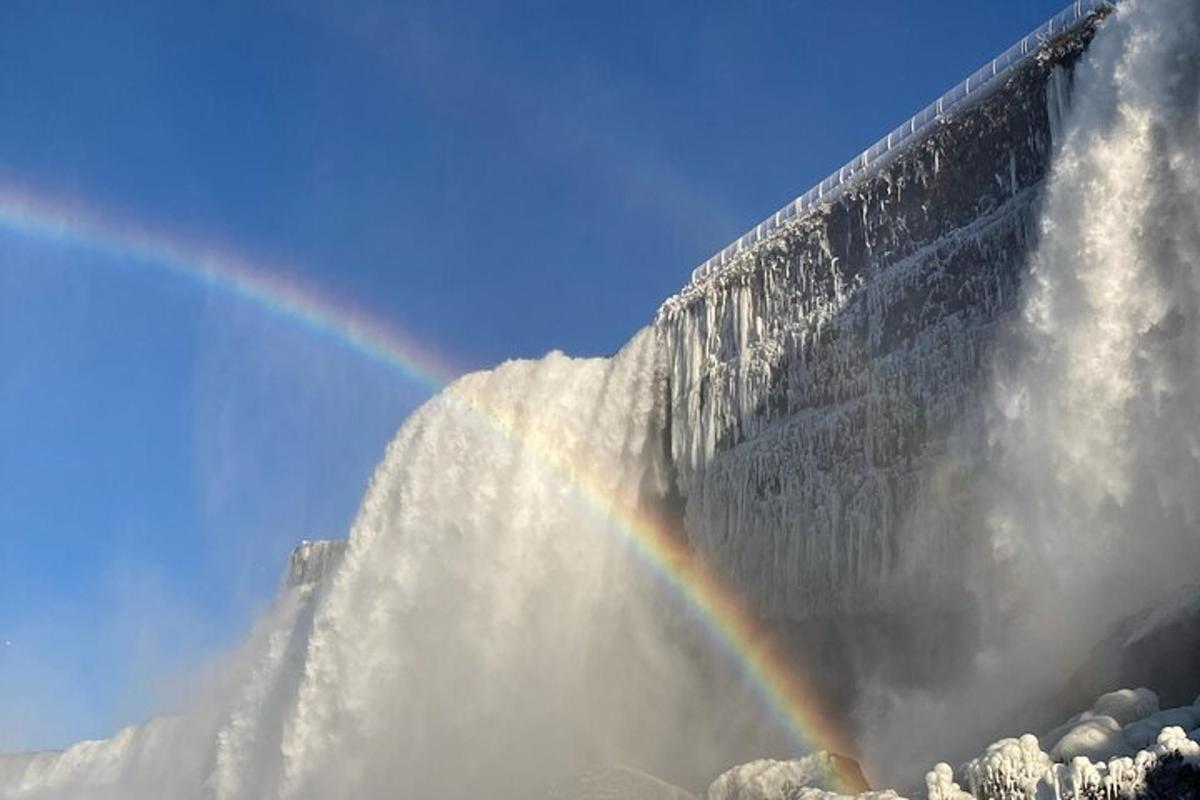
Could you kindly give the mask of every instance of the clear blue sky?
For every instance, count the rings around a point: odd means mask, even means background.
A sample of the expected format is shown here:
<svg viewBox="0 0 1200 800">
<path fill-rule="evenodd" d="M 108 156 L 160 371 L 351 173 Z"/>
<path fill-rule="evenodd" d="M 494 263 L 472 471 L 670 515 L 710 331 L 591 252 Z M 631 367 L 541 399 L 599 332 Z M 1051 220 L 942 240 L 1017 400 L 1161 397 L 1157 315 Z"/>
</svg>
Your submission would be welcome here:
<svg viewBox="0 0 1200 800">
<path fill-rule="evenodd" d="M 697 263 L 877 138 L 1059 8 L 1065 0 L 914 2 L 779 0 L 616 2 L 72 2 L 17 0 L 0 4 L 0 181 L 173 235 L 216 241 L 256 262 L 284 264 L 320 292 L 432 343 L 466 369 L 558 348 L 581 356 L 611 352 L 642 324 Z M 395 428 L 429 391 L 400 374 L 243 300 L 122 258 L 0 230 L 0 749 L 45 747 L 105 734 L 170 702 L 211 654 L 236 642 L 277 586 L 288 551 L 302 537 L 344 536 L 370 472 Z"/>
</svg>

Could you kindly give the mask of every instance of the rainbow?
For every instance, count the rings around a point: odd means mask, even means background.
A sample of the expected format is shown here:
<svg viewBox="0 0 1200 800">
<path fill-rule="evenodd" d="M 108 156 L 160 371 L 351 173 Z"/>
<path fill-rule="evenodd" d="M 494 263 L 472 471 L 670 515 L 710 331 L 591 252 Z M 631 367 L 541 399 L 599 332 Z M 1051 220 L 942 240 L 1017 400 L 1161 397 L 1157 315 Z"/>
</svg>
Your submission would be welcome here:
<svg viewBox="0 0 1200 800">
<path fill-rule="evenodd" d="M 130 222 L 88 213 L 0 184 L 0 229 L 65 245 L 122 257 L 245 300 L 320 335 L 334 339 L 359 354 L 394 369 L 436 393 L 461 372 L 431 348 L 344 305 L 330 301 L 298 281 L 278 277 L 290 271 L 283 265 L 264 266 L 216 247 L 195 245 Z M 702 559 L 698 559 L 668 522 L 642 510 L 621 508 L 600 481 L 576 464 L 563 463 L 549 446 L 531 448 L 548 471 L 567 476 L 589 508 L 612 522 L 641 558 L 699 615 L 712 635 L 741 666 L 781 726 L 802 750 L 827 750 L 835 754 L 856 754 L 856 746 L 778 640 Z M 866 781 L 850 759 L 834 759 L 840 791 L 852 793 L 866 789 Z M 491 411 L 474 405 L 473 410 L 502 436 L 523 436 Z"/>
<path fill-rule="evenodd" d="M 251 303 L 272 314 L 293 321 L 316 334 L 336 340 L 366 358 L 395 369 L 433 393 L 462 372 L 434 350 L 410 336 L 375 321 L 347 305 L 334 302 L 294 278 L 279 277 L 301 272 L 293 265 L 253 263 L 216 245 L 191 243 L 180 237 L 170 237 L 126 220 L 84 212 L 67 204 L 50 202 L 31 193 L 0 183 L 0 229 L 89 251 L 125 258 L 146 267 L 169 273 Z"/>
</svg>

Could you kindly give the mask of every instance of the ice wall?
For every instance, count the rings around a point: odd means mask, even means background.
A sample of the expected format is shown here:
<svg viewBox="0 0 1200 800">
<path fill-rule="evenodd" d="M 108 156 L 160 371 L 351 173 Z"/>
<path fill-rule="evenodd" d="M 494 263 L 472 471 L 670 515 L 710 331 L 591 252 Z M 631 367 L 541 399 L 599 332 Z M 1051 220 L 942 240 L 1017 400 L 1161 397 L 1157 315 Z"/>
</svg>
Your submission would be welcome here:
<svg viewBox="0 0 1200 800">
<path fill-rule="evenodd" d="M 669 359 L 670 446 L 691 540 L 770 616 L 798 619 L 833 609 L 865 611 L 889 602 L 885 587 L 955 574 L 957 549 L 948 546 L 966 524 L 954 487 L 972 468 L 970 446 L 948 447 L 949 438 L 980 427 L 982 379 L 1000 322 L 1013 310 L 1032 242 L 1051 149 L 1052 131 L 1070 80 L 1069 68 L 1091 36 L 1091 27 L 1048 45 L 1038 57 L 1015 71 L 987 101 L 945 122 L 876 177 L 851 188 L 833 203 L 785 226 L 714 276 L 666 301 L 656 322 Z M 932 483 L 950 491 L 925 491 Z"/>
</svg>

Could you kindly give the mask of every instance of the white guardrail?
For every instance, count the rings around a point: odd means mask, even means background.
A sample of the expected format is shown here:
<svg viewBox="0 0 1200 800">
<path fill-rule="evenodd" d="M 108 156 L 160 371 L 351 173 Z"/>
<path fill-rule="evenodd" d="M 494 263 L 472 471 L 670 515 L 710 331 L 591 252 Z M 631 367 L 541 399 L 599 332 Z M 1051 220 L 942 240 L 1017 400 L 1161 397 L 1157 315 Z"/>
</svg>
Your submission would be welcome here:
<svg viewBox="0 0 1200 800">
<path fill-rule="evenodd" d="M 859 155 L 693 270 L 690 281 L 694 285 L 713 275 L 742 252 L 760 241 L 787 221 L 805 214 L 820 204 L 833 202 L 855 179 L 864 177 L 880 167 L 887 156 L 908 144 L 924 140 L 923 135 L 953 112 L 960 112 L 984 97 L 1005 75 L 1037 53 L 1046 44 L 1079 28 L 1099 12 L 1112 9 L 1116 0 L 1077 0 L 1070 5 L 867 149 Z"/>
</svg>

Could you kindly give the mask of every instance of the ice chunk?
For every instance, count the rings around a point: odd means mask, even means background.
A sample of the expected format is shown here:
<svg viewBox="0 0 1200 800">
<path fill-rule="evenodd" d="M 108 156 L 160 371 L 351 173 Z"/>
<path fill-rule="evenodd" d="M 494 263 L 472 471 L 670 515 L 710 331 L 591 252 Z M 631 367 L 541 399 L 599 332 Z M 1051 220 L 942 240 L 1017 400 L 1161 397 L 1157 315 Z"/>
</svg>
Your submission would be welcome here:
<svg viewBox="0 0 1200 800">
<path fill-rule="evenodd" d="M 764 759 L 743 764 L 726 771 L 711 784 L 707 794 L 708 800 L 794 800 L 840 797 L 839 792 L 864 790 L 868 788 L 857 763 L 851 759 L 825 752 L 821 752 L 801 758 L 783 761 Z M 897 797 L 893 792 L 868 793 L 880 797 Z"/>
<path fill-rule="evenodd" d="M 1135 689 L 1123 689 L 1103 694 L 1092 706 L 1091 713 L 1097 716 L 1105 716 L 1110 717 L 1123 726 L 1138 720 L 1143 719 L 1160 711 L 1159 699 L 1156 693 L 1145 687 Z"/>
<path fill-rule="evenodd" d="M 1121 725 L 1111 716 L 1101 715 L 1082 720 L 1074 725 L 1051 750 L 1051 757 L 1056 761 L 1067 762 L 1081 755 L 1091 759 L 1107 759 L 1115 756 L 1128 754 L 1129 746 L 1122 734 Z"/>
<path fill-rule="evenodd" d="M 1200 709 L 1192 705 L 1165 710 L 1126 726 L 1123 730 L 1124 737 L 1133 748 L 1145 748 L 1156 742 L 1161 732 L 1167 727 L 1176 726 L 1185 731 L 1190 730 L 1200 725 Z"/>
</svg>

